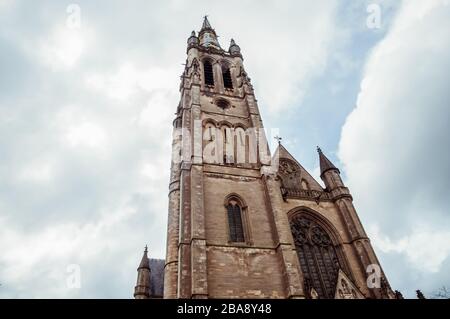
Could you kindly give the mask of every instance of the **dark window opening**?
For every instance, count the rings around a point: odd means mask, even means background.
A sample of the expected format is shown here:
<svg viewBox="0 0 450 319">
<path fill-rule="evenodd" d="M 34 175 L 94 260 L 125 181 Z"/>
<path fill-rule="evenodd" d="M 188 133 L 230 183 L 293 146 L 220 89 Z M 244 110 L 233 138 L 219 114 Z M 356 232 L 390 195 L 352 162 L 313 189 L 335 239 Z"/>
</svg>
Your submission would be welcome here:
<svg viewBox="0 0 450 319">
<path fill-rule="evenodd" d="M 340 266 L 336 251 L 330 237 L 325 230 L 314 221 L 304 216 L 296 216 L 291 222 L 291 228 L 301 268 L 304 275 L 305 285 L 305 290 L 309 293 L 310 289 L 314 288 L 320 299 L 333 299 L 335 292 L 337 281 L 338 273 Z"/>
<path fill-rule="evenodd" d="M 229 107 L 230 105 L 228 101 L 223 99 L 220 99 L 216 101 L 217 106 L 223 109 L 225 109 Z"/>
<path fill-rule="evenodd" d="M 227 69 L 223 70 L 223 75 L 224 87 L 227 89 L 233 89 L 232 79 L 231 77 L 231 73 L 229 68 L 225 68 Z"/>
<path fill-rule="evenodd" d="M 230 236 L 230 241 L 233 242 L 244 242 L 244 233 L 242 219 L 242 211 L 241 207 L 237 204 L 233 203 L 230 203 L 227 208 L 228 213 L 228 217 Z"/>
<path fill-rule="evenodd" d="M 214 80 L 213 69 L 212 65 L 210 61 L 205 61 L 204 64 L 204 77 L 205 85 L 214 86 Z"/>
</svg>

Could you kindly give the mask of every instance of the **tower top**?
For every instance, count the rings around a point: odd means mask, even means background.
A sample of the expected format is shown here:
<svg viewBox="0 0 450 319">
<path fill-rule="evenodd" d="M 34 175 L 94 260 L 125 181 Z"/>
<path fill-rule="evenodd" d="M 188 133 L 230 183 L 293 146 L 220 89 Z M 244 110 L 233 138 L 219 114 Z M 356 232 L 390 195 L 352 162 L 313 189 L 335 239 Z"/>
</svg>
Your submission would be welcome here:
<svg viewBox="0 0 450 319">
<path fill-rule="evenodd" d="M 216 32 L 215 31 L 212 27 L 208 19 L 208 15 L 205 15 L 204 18 L 201 30 L 199 32 L 199 44 L 205 47 L 213 47 L 219 50 L 222 50 L 218 41 Z"/>
<path fill-rule="evenodd" d="M 335 167 L 333 163 L 324 155 L 320 147 L 318 146 L 317 145 L 317 150 L 319 154 L 320 166 L 321 175 L 322 175 L 327 171 L 331 170 L 335 170 L 339 172 L 339 169 Z"/>
<path fill-rule="evenodd" d="M 148 254 L 148 248 L 146 244 L 144 251 L 144 253 L 139 266 L 137 270 L 145 268 L 146 269 L 150 269 Z"/>
<path fill-rule="evenodd" d="M 209 29 L 213 30 L 210 24 L 208 19 L 208 15 L 205 15 L 204 18 L 202 28 L 201 30 Z"/>
</svg>

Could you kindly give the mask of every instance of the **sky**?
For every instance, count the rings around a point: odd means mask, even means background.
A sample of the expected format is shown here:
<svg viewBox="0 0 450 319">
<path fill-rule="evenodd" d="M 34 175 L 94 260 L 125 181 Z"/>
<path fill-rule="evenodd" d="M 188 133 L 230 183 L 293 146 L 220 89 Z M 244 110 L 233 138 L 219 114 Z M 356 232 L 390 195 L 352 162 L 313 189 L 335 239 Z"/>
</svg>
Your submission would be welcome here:
<svg viewBox="0 0 450 319">
<path fill-rule="evenodd" d="M 164 258 L 165 248 L 172 123 L 179 99 L 179 82 L 186 56 L 186 41 L 191 31 L 200 29 L 203 16 L 207 13 L 223 48 L 227 49 L 232 37 L 241 46 L 246 69 L 252 80 L 266 128 L 279 128 L 285 147 L 319 180 L 317 144 L 341 170 L 344 181 L 351 190 L 357 210 L 392 287 L 411 298 L 419 288 L 429 297 L 443 285 L 450 286 L 450 144 L 448 138 L 450 134 L 450 6 L 448 0 L 312 1 L 146 1 L 44 1 L 0 0 L 0 252 L 0 298 L 132 298 L 137 268 L 144 246 L 148 243 L 151 258 Z"/>
</svg>

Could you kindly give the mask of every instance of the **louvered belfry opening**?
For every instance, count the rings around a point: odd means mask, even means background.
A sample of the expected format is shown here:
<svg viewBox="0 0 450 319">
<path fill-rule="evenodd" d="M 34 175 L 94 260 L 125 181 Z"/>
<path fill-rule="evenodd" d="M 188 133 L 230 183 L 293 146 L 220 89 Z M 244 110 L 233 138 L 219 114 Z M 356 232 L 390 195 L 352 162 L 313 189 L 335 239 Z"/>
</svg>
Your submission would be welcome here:
<svg viewBox="0 0 450 319">
<path fill-rule="evenodd" d="M 306 216 L 298 215 L 291 220 L 291 228 L 301 268 L 304 276 L 305 286 L 308 294 L 313 287 L 321 299 L 332 299 L 334 298 L 338 274 L 340 266 L 335 248 L 330 237 L 322 227 L 314 221 Z"/>
<path fill-rule="evenodd" d="M 222 72 L 223 72 L 223 77 L 224 87 L 227 89 L 233 89 L 232 79 L 231 77 L 231 73 L 229 68 L 224 68 Z"/>
<path fill-rule="evenodd" d="M 234 201 L 230 201 L 227 207 L 230 239 L 231 242 L 244 242 L 245 240 L 244 236 L 244 232 L 242 220 L 242 209 L 240 205 Z"/>
<path fill-rule="evenodd" d="M 205 85 L 212 86 L 214 86 L 214 81 L 213 68 L 211 63 L 209 60 L 205 60 L 207 61 L 204 61 L 204 77 Z"/>
</svg>

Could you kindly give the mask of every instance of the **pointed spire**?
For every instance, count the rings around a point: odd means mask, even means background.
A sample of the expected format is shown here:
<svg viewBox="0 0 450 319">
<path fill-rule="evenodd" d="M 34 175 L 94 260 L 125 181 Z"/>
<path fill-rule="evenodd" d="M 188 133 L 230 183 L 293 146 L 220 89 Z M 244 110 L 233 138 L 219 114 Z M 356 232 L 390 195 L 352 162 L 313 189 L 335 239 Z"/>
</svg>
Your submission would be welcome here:
<svg viewBox="0 0 450 319">
<path fill-rule="evenodd" d="M 319 154 L 320 165 L 321 177 L 326 171 L 331 170 L 336 170 L 340 173 L 339 169 L 337 169 L 334 165 L 323 153 L 320 147 L 318 146 L 317 145 L 317 150 Z"/>
<path fill-rule="evenodd" d="M 205 15 L 204 18 L 202 28 L 202 30 L 208 29 L 212 29 L 211 25 L 210 24 L 208 19 L 208 15 Z"/>
<path fill-rule="evenodd" d="M 209 21 L 207 16 L 204 17 L 204 18 L 202 27 L 198 35 L 199 41 L 200 41 L 200 45 L 207 47 L 213 47 L 219 50 L 222 50 L 218 41 L 216 32 L 215 31 L 212 27 Z"/>
<path fill-rule="evenodd" d="M 150 264 L 148 256 L 148 248 L 146 244 L 142 259 L 137 270 L 138 274 L 135 288 L 134 297 L 137 299 L 146 299 L 150 298 L 150 289 L 151 273 Z"/>
<path fill-rule="evenodd" d="M 148 254 L 148 248 L 146 244 L 145 248 L 144 253 L 139 266 L 138 269 L 150 269 Z"/>
</svg>

